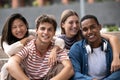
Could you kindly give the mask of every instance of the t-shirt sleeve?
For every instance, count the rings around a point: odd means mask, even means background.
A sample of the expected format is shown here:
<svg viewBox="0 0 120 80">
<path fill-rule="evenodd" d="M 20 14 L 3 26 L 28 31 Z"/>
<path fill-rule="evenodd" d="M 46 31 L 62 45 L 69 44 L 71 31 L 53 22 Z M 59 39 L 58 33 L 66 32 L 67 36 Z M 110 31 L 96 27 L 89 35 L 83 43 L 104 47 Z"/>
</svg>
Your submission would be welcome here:
<svg viewBox="0 0 120 80">
<path fill-rule="evenodd" d="M 29 47 L 28 49 L 25 45 L 25 47 L 21 49 L 18 53 L 19 54 L 15 54 L 21 57 L 22 59 L 26 58 L 29 53 Z"/>
<path fill-rule="evenodd" d="M 68 53 L 66 50 L 60 50 L 58 53 L 58 61 L 67 60 L 69 60 Z"/>
</svg>

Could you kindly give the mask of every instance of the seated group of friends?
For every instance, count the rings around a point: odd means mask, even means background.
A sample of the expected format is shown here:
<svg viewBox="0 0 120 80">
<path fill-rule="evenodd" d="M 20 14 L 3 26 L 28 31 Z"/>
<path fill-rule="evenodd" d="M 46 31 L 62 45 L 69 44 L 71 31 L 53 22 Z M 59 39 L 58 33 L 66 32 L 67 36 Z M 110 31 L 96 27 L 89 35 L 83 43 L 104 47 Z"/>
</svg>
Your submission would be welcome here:
<svg viewBox="0 0 120 80">
<path fill-rule="evenodd" d="M 79 16 L 74 10 L 68 9 L 63 11 L 61 15 L 60 22 L 61 34 L 59 35 L 55 35 L 57 27 L 58 26 L 56 20 L 54 16 L 49 14 L 44 14 L 37 17 L 35 21 L 36 28 L 35 29 L 34 36 L 30 35 L 29 26 L 27 21 L 24 16 L 23 16 L 19 13 L 15 13 L 10 15 L 7 19 L 3 27 L 1 40 L 1 44 L 2 48 L 4 51 L 9 57 L 9 59 L 7 63 L 5 63 L 1 69 L 1 78 L 0 80 L 14 80 L 12 79 L 21 80 L 119 80 L 120 78 L 120 45 L 118 37 L 112 35 L 106 34 L 100 32 L 102 28 L 102 27 L 98 20 L 96 16 L 89 14 L 84 16 L 80 19 L 79 20 Z M 10 75 L 12 78 L 7 77 Z"/>
</svg>

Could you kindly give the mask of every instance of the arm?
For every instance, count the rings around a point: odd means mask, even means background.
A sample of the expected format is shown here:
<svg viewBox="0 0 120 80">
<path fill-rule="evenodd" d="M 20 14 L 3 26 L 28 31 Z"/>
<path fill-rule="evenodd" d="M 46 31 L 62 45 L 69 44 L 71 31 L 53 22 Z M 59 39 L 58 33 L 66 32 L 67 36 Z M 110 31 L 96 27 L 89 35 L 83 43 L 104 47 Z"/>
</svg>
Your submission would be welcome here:
<svg viewBox="0 0 120 80">
<path fill-rule="evenodd" d="M 113 51 L 113 60 L 111 66 L 111 70 L 112 72 L 118 70 L 120 67 L 120 61 L 119 57 L 120 53 L 120 43 L 118 37 L 108 34 L 102 34 L 102 37 L 107 38 L 105 39 L 109 40 L 110 43 L 112 47 Z"/>
<path fill-rule="evenodd" d="M 51 51 L 48 61 L 49 66 L 50 65 L 54 65 L 54 64 L 56 61 L 56 57 L 57 53 L 59 50 L 64 48 L 65 44 L 64 40 L 60 38 L 54 37 L 53 40 L 55 43 L 55 45 Z"/>
<path fill-rule="evenodd" d="M 5 42 L 3 42 L 3 44 L 4 52 L 10 57 L 16 53 L 18 53 L 16 52 L 22 49 L 24 45 L 19 42 L 21 41 L 19 41 L 14 43 L 10 45 L 9 45 Z"/>
<path fill-rule="evenodd" d="M 33 35 L 29 35 L 29 36 L 20 40 L 21 44 L 26 45 L 26 43 L 33 39 L 35 37 Z"/>
<path fill-rule="evenodd" d="M 33 38 L 33 36 L 28 36 L 30 37 L 27 37 L 21 40 L 14 43 L 10 45 L 5 42 L 3 42 L 3 47 L 6 54 L 10 57 L 15 54 L 23 48 L 25 44 Z"/>
<path fill-rule="evenodd" d="M 11 57 L 8 62 L 8 66 L 7 67 L 8 71 L 11 75 L 12 76 L 17 80 L 29 80 L 29 79 L 24 73 L 20 66 L 20 64 L 22 60 L 19 56 L 15 55 Z M 22 76 L 22 77 L 21 78 L 21 76 Z"/>
<path fill-rule="evenodd" d="M 49 80 L 69 80 L 69 79 L 74 73 L 70 60 L 66 60 L 68 59 L 64 60 L 63 59 L 62 63 L 64 67 L 63 68 L 61 71 L 62 72 L 59 72 L 56 76 Z"/>
</svg>

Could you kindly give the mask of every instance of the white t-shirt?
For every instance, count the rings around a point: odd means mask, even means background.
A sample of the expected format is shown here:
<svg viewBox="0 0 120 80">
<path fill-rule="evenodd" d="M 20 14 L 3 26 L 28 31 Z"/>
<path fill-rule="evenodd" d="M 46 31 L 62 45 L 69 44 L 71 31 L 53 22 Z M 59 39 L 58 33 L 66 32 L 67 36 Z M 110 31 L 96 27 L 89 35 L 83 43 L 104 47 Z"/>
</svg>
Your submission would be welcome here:
<svg viewBox="0 0 120 80">
<path fill-rule="evenodd" d="M 106 55 L 105 57 L 106 53 L 100 49 L 102 48 L 100 47 L 96 48 L 93 48 L 93 53 L 89 54 L 88 55 L 88 74 L 93 77 L 99 79 L 101 79 L 105 77 L 106 75 L 106 71 L 107 73 L 106 69 L 107 71 L 106 66 Z"/>
</svg>

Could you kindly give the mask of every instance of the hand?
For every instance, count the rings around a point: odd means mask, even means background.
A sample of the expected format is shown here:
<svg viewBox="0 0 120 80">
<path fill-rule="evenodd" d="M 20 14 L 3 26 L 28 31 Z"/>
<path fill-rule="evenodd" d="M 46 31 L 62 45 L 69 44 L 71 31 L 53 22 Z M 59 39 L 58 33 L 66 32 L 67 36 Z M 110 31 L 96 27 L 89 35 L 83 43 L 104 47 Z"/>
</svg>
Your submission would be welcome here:
<svg viewBox="0 0 120 80">
<path fill-rule="evenodd" d="M 49 79 L 52 80 L 57 80 L 55 79 L 51 78 L 53 79 Z"/>
<path fill-rule="evenodd" d="M 95 80 L 99 80 L 96 78 L 92 79 Z"/>
<path fill-rule="evenodd" d="M 49 80 L 62 80 L 55 77 L 53 77 Z"/>
<path fill-rule="evenodd" d="M 24 38 L 20 40 L 21 44 L 25 45 L 31 40 L 35 37 L 31 35 L 29 36 Z"/>
<path fill-rule="evenodd" d="M 56 63 L 57 59 L 56 60 L 57 55 L 57 51 L 53 49 L 53 51 L 52 49 L 48 60 L 48 64 L 50 65 L 54 65 Z"/>
<path fill-rule="evenodd" d="M 29 35 L 27 38 L 27 40 L 28 42 L 36 37 L 32 35 Z"/>
<path fill-rule="evenodd" d="M 120 59 L 118 58 L 114 59 L 113 60 L 111 66 L 111 72 L 118 71 L 116 70 L 120 69 Z"/>
</svg>

